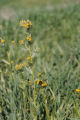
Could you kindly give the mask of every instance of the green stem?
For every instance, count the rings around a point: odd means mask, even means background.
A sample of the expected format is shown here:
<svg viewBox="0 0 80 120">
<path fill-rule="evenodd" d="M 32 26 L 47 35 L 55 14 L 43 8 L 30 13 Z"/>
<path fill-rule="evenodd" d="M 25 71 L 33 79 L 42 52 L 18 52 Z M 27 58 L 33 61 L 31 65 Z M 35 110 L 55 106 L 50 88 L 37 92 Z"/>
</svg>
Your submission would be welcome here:
<svg viewBox="0 0 80 120">
<path fill-rule="evenodd" d="M 34 105 L 36 108 L 36 98 L 35 85 L 35 81 L 34 72 L 33 61 L 31 55 L 31 49 L 29 44 L 29 53 L 31 58 L 32 66 L 32 74 L 34 85 Z"/>
</svg>

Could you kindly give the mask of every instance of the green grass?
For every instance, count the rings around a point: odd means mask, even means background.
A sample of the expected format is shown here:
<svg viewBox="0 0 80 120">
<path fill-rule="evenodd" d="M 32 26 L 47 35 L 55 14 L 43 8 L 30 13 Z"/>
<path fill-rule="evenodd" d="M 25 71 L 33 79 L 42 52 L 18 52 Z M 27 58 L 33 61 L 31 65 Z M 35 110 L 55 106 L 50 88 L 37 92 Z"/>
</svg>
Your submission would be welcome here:
<svg viewBox="0 0 80 120">
<path fill-rule="evenodd" d="M 3 26 L 3 28 L 0 32 L 0 37 L 4 39 L 5 39 L 5 45 L 0 44 L 0 69 L 1 73 L 0 88 L 0 119 L 3 120 L 33 120 L 36 115 L 38 120 L 79 120 L 80 118 L 80 108 L 79 110 L 80 104 L 80 93 L 75 94 L 75 89 L 80 87 L 80 13 L 80 5 L 70 5 L 69 7 L 57 9 L 49 10 L 45 8 L 45 10 L 42 6 L 42 9 L 38 8 L 32 9 L 30 11 L 24 10 L 25 11 L 19 10 L 18 18 L 13 20 L 8 20 L 8 21 L 1 19 L 0 22 Z M 15 65 L 20 63 L 24 63 L 26 59 L 29 55 L 28 50 L 28 46 L 23 45 L 19 45 L 19 40 L 24 40 L 26 43 L 25 33 L 25 29 L 20 28 L 18 24 L 20 19 L 28 19 L 32 21 L 33 26 L 31 31 L 32 33 L 32 49 L 31 47 L 32 52 L 34 65 L 35 79 L 37 82 L 38 75 L 37 77 L 38 72 L 42 72 L 42 76 L 38 79 L 41 79 L 47 83 L 47 87 L 43 88 L 42 88 L 36 84 L 36 102 L 37 106 L 35 109 L 33 98 L 33 89 L 34 91 L 31 69 L 27 67 L 22 70 L 23 71 L 18 71 L 15 69 Z M 34 52 L 36 46 L 38 46 L 40 49 L 36 56 L 35 50 Z M 11 40 L 15 39 L 15 44 L 13 45 L 11 44 Z M 11 59 L 12 61 L 13 59 L 14 63 L 11 68 L 10 63 Z M 30 86 L 29 84 L 28 80 L 30 80 L 32 84 Z M 15 12 L 18 13 L 18 11 Z M 23 94 L 24 92 L 25 96 Z"/>
<path fill-rule="evenodd" d="M 1 8 L 3 6 L 8 6 L 20 8 L 32 8 L 37 7 L 44 6 L 48 5 L 46 6 L 55 6 L 56 4 L 60 4 L 73 2 L 74 4 L 75 0 L 42 0 L 44 1 L 36 0 L 32 1 L 34 0 L 17 0 L 11 1 L 13 0 L 6 0 L 8 1 L 4 0 L 2 0 L 4 1 L 0 0 L 0 4 Z"/>
</svg>

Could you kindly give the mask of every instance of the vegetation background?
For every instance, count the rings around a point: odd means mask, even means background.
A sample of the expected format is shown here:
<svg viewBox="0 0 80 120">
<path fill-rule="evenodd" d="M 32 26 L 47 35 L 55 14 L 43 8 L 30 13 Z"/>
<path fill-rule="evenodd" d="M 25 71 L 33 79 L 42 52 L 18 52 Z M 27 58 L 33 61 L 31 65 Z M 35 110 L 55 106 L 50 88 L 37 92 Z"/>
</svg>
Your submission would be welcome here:
<svg viewBox="0 0 80 120">
<path fill-rule="evenodd" d="M 0 75 L 1 79 L 0 80 L 0 120 L 80 120 L 80 93 L 76 93 L 74 89 L 80 89 L 80 1 L 78 0 L 21 0 L 0 0 L 0 71 Z M 19 21 L 23 19 L 25 20 L 29 19 L 32 22 L 33 26 L 31 31 L 32 35 L 32 54 L 34 58 L 34 64 L 35 80 L 37 83 L 37 78 L 42 80 L 48 83 L 46 87 L 42 88 L 36 84 L 36 107 L 34 107 L 33 94 L 33 80 L 30 73 L 30 68 L 24 68 L 23 71 L 17 71 L 15 68 L 16 64 L 19 64 L 25 61 L 25 60 L 29 55 L 24 45 L 19 45 L 19 40 L 25 40 L 25 34 L 24 36 L 25 31 L 19 27 Z M 35 53 L 35 49 L 37 45 L 40 49 L 40 50 L 36 57 Z M 5 39 L 5 44 L 1 44 L 1 39 Z M 9 66 L 11 61 L 13 61 L 13 65 Z M 15 44 L 10 43 L 14 39 Z M 41 76 L 39 78 L 38 73 L 41 73 Z M 29 81 L 31 82 L 29 85 Z"/>
</svg>

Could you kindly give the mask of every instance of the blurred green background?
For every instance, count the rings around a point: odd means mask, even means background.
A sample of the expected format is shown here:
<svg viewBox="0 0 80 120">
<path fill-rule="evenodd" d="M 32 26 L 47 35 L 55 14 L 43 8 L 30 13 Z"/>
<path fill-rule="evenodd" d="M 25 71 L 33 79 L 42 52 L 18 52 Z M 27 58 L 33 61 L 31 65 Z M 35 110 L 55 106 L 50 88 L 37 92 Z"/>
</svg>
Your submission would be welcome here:
<svg viewBox="0 0 80 120">
<path fill-rule="evenodd" d="M 55 4 L 61 4 L 66 3 L 64 4 L 69 3 L 73 2 L 71 3 L 76 2 L 80 0 L 0 0 L 0 7 L 3 7 L 1 6 L 6 5 L 7 7 L 7 5 L 12 7 L 16 7 L 20 8 L 20 7 L 24 8 L 28 8 L 42 6 L 49 5 L 53 6 L 51 5 L 55 6 Z"/>
</svg>

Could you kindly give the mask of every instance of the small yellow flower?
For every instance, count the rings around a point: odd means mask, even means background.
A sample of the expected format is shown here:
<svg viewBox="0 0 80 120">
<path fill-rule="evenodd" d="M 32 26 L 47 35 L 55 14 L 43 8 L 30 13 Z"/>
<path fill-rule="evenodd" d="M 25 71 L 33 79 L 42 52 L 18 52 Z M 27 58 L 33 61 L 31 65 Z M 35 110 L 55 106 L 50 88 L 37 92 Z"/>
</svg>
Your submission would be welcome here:
<svg viewBox="0 0 80 120">
<path fill-rule="evenodd" d="M 27 60 L 24 64 L 24 65 L 28 65 L 28 64 Z"/>
<path fill-rule="evenodd" d="M 20 26 L 24 26 L 26 23 L 26 21 L 24 20 L 20 20 L 19 25 Z"/>
<path fill-rule="evenodd" d="M 31 21 L 27 20 L 27 25 L 28 23 L 31 27 L 32 25 Z"/>
<path fill-rule="evenodd" d="M 18 65 L 17 63 L 15 67 L 18 69 Z"/>
<path fill-rule="evenodd" d="M 44 82 L 42 80 L 38 80 L 37 83 L 37 85 L 40 85 Z"/>
<path fill-rule="evenodd" d="M 24 44 L 24 41 L 23 40 L 19 40 L 19 44 L 22 45 Z"/>
<path fill-rule="evenodd" d="M 14 40 L 11 41 L 13 45 L 15 42 Z"/>
<path fill-rule="evenodd" d="M 32 26 L 31 20 L 30 22 L 30 26 Z"/>
<path fill-rule="evenodd" d="M 46 87 L 47 85 L 47 83 L 42 81 L 43 80 L 38 80 L 37 83 L 37 85 L 41 85 L 42 87 Z"/>
<path fill-rule="evenodd" d="M 20 65 L 16 64 L 16 69 L 21 70 L 23 66 L 23 64 L 18 64 Z"/>
<path fill-rule="evenodd" d="M 22 64 L 18 65 L 22 67 L 24 65 Z"/>
<path fill-rule="evenodd" d="M 42 87 L 46 87 L 47 85 L 46 81 L 45 83 L 44 81 L 41 85 Z"/>
<path fill-rule="evenodd" d="M 27 24 L 31 23 L 29 22 L 31 21 L 27 20 Z"/>
<path fill-rule="evenodd" d="M 18 70 L 21 70 L 22 68 L 22 66 L 18 66 Z"/>
<path fill-rule="evenodd" d="M 80 89 L 76 89 L 75 92 L 78 92 L 76 93 L 80 92 Z"/>
<path fill-rule="evenodd" d="M 1 43 L 4 44 L 5 42 L 5 40 L 1 39 Z"/>
<path fill-rule="evenodd" d="M 31 57 L 29 57 L 28 56 L 27 61 L 30 61 L 31 59 Z"/>
<path fill-rule="evenodd" d="M 25 26 L 24 27 L 28 29 L 30 28 L 30 25 L 29 24 L 25 24 Z"/>
<path fill-rule="evenodd" d="M 41 73 L 38 73 L 38 76 L 41 77 Z"/>
<path fill-rule="evenodd" d="M 0 29 L 4 28 L 3 27 L 0 23 Z"/>
<path fill-rule="evenodd" d="M 27 36 L 27 40 L 29 41 L 33 40 L 31 38 L 31 36 Z"/>
</svg>

